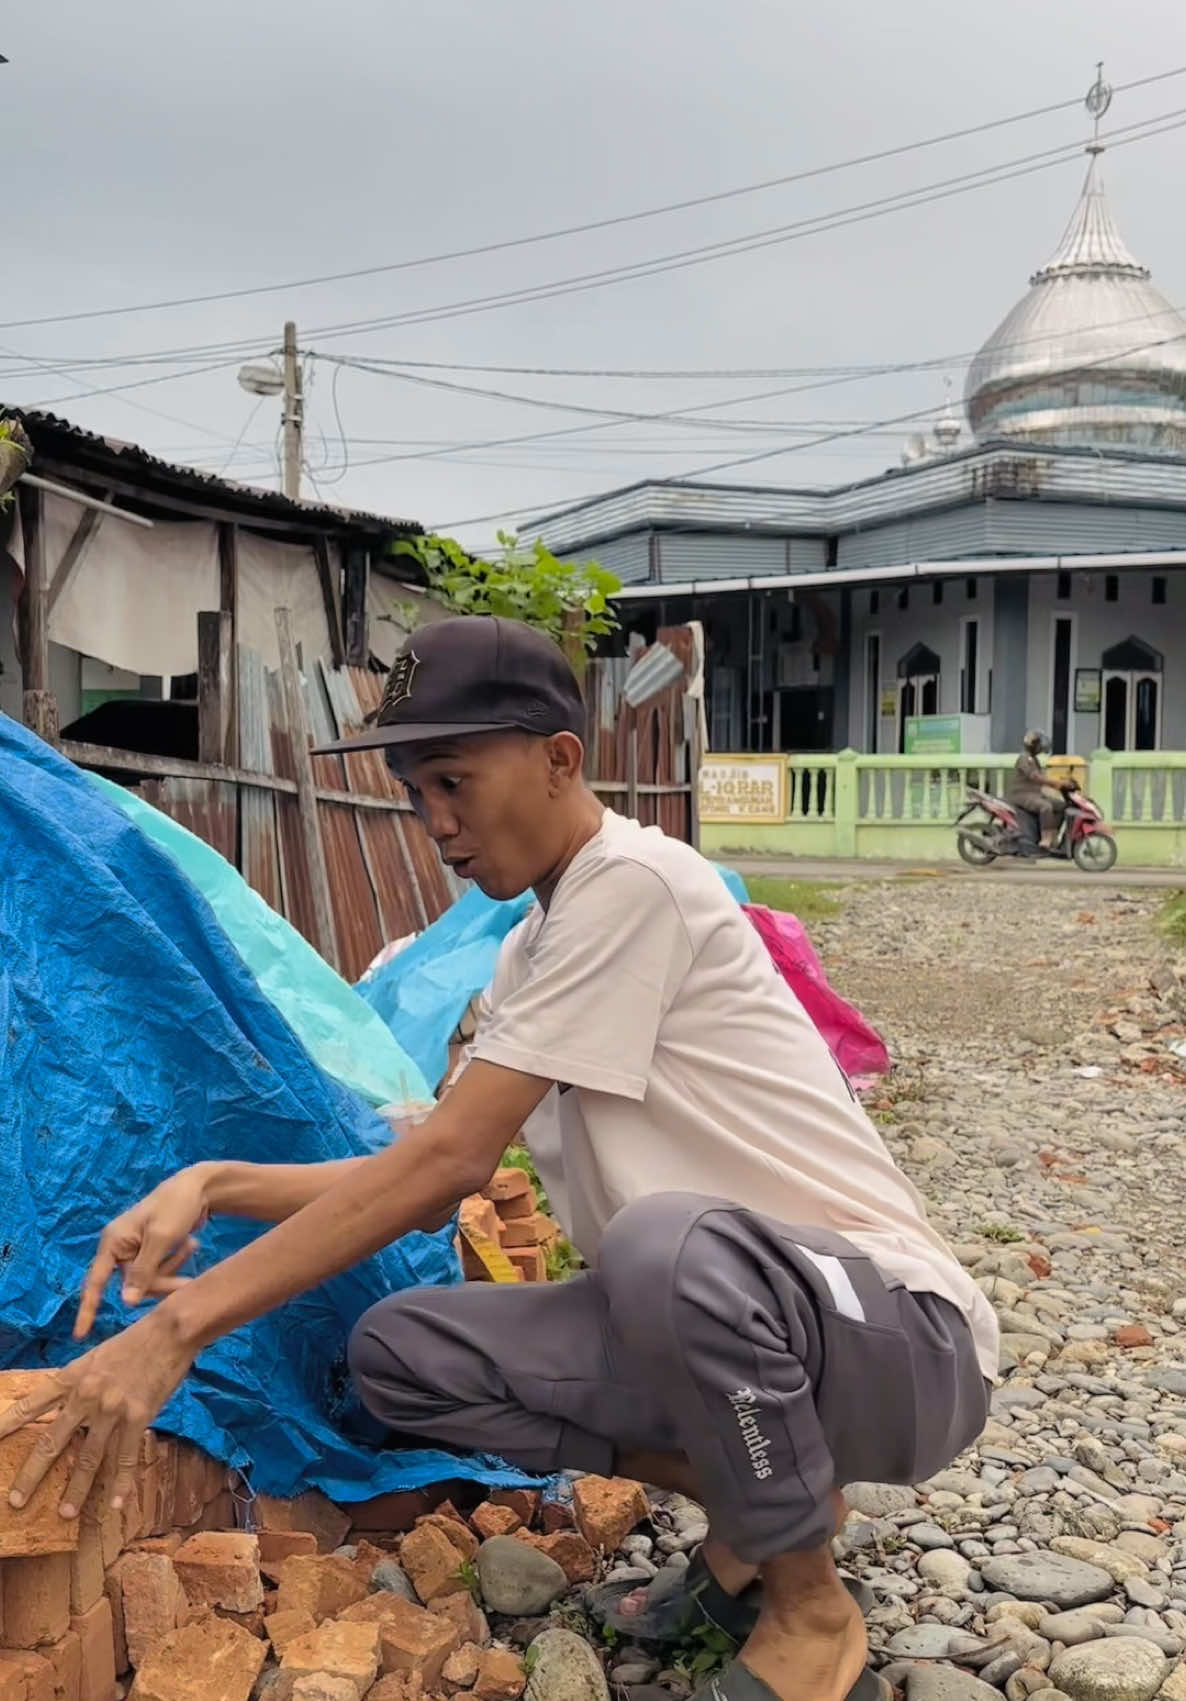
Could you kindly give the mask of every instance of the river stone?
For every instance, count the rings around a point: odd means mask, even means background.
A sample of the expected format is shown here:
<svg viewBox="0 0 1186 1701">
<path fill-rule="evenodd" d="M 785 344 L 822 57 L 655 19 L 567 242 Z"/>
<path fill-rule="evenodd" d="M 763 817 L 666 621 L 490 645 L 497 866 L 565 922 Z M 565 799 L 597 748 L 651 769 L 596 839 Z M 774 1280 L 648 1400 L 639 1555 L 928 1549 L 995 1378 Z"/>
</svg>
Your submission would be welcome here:
<svg viewBox="0 0 1186 1701">
<path fill-rule="evenodd" d="M 1000 1691 L 967 1673 L 948 1666 L 918 1665 L 909 1669 L 906 1678 L 907 1701 L 1001 1701 Z"/>
<path fill-rule="evenodd" d="M 1067 1650 L 1053 1661 L 1050 1670 L 1051 1680 L 1074 1701 L 1151 1701 L 1159 1689 L 1167 1669 L 1166 1657 L 1153 1644 L 1134 1638 L 1122 1638 L 1091 1643 Z"/>
<path fill-rule="evenodd" d="M 397 1595 L 415 1605 L 420 1605 L 419 1597 L 406 1573 L 394 1559 L 385 1559 L 378 1562 L 371 1574 L 370 1585 L 372 1591 Z"/>
<path fill-rule="evenodd" d="M 1109 1621 L 1117 1623 L 1123 1615 L 1119 1606 L 1105 1606 L 1098 1608 L 1083 1608 L 1044 1617 L 1038 1626 L 1039 1633 L 1049 1641 L 1057 1641 L 1073 1647 L 1102 1637 L 1104 1623 Z"/>
<path fill-rule="evenodd" d="M 989 1588 L 1030 1600 L 1048 1601 L 1063 1611 L 1104 1599 L 1113 1589 L 1112 1577 L 1099 1567 L 1065 1556 L 1040 1552 L 999 1557 L 984 1562 L 980 1570 Z"/>
<path fill-rule="evenodd" d="M 978 1638 L 939 1624 L 920 1623 L 901 1630 L 894 1635 L 887 1644 L 887 1652 L 896 1658 L 933 1659 L 956 1659 L 984 1651 L 985 1644 Z"/>
<path fill-rule="evenodd" d="M 912 1488 L 889 1485 L 866 1483 L 856 1483 L 848 1486 L 845 1491 L 845 1498 L 850 1508 L 864 1517 L 873 1520 L 885 1519 L 896 1513 L 914 1509 L 917 1504 L 917 1494 Z"/>
<path fill-rule="evenodd" d="M 496 1536 L 485 1541 L 479 1546 L 476 1563 L 484 1603 L 494 1611 L 517 1617 L 543 1613 L 568 1586 L 566 1574 L 557 1562 L 534 1548 L 507 1536 Z"/>
<path fill-rule="evenodd" d="M 525 1663 L 529 1673 L 525 1694 L 526 1701 L 609 1701 L 609 1689 L 600 1661 L 589 1644 L 579 1635 L 565 1629 L 552 1629 L 540 1633 L 528 1647 Z"/>
<path fill-rule="evenodd" d="M 917 1574 L 942 1591 L 964 1592 L 967 1588 L 972 1566 L 968 1561 L 956 1553 L 944 1550 L 922 1553 L 917 1563 Z"/>
</svg>

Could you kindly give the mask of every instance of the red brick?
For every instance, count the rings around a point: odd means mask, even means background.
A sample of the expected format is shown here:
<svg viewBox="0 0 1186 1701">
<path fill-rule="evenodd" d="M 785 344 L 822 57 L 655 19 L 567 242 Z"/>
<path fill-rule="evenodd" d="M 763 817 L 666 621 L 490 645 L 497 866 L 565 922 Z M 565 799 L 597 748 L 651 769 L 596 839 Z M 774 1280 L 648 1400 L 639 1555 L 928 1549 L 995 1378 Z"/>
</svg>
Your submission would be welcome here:
<svg viewBox="0 0 1186 1701">
<path fill-rule="evenodd" d="M 320 1553 L 331 1553 L 344 1541 L 352 1520 L 323 1495 L 316 1491 L 310 1491 L 292 1500 L 281 1500 L 265 1495 L 257 1495 L 253 1508 L 260 1530 L 305 1531 L 314 1534 Z M 371 1528 L 394 1528 L 399 1526 L 372 1525 Z"/>
<path fill-rule="evenodd" d="M 190 1623 L 171 1632 L 138 1668 L 134 1693 L 138 1701 L 248 1701 L 267 1657 L 266 1644 L 209 1610 Z"/>
<path fill-rule="evenodd" d="M 199 1448 L 181 1442 L 178 1447 L 173 1510 L 173 1522 L 182 1527 L 194 1524 L 201 1518 L 206 1506 L 207 1457 Z"/>
<path fill-rule="evenodd" d="M 118 1572 L 112 1567 L 105 1576 L 104 1592 L 112 1615 L 113 1635 L 113 1651 L 117 1675 L 122 1676 L 130 1669 L 130 1659 L 127 1652 L 126 1631 L 124 1620 L 122 1587 Z"/>
<path fill-rule="evenodd" d="M 69 1557 L 69 1584 L 70 1612 L 76 1616 L 88 1611 L 104 1593 L 104 1568 L 101 1526 L 95 1520 L 84 1515 L 80 1524 L 79 1548 Z"/>
<path fill-rule="evenodd" d="M 417 1520 L 417 1528 L 430 1527 L 438 1530 L 454 1548 L 461 1559 L 472 1559 L 476 1556 L 480 1542 L 469 1525 L 456 1518 L 447 1517 L 438 1512 Z"/>
<path fill-rule="evenodd" d="M 484 1539 L 499 1535 L 509 1535 L 521 1529 L 524 1524 L 518 1513 L 508 1506 L 498 1506 L 488 1501 L 479 1505 L 472 1514 L 473 1525 Z"/>
<path fill-rule="evenodd" d="M 281 1670 L 298 1676 L 320 1673 L 348 1678 L 357 1684 L 361 1696 L 375 1683 L 379 1668 L 380 1627 L 375 1624 L 327 1621 L 311 1632 L 289 1643 L 281 1662 Z M 161 1701 L 174 1701 L 172 1696 Z"/>
<path fill-rule="evenodd" d="M 532 1216 L 535 1212 L 535 1200 L 530 1192 L 522 1196 L 496 1201 L 496 1209 L 505 1227 L 508 1222 Z"/>
<path fill-rule="evenodd" d="M 543 1503 L 540 1518 L 542 1529 L 549 1534 L 574 1527 L 575 1520 L 570 1507 L 558 1501 L 548 1500 Z"/>
<path fill-rule="evenodd" d="M 26 1686 L 25 1696 L 27 1701 L 56 1701 L 54 1668 L 42 1653 L 26 1652 L 22 1657 L 24 1666 Z"/>
<path fill-rule="evenodd" d="M 366 1596 L 369 1591 L 368 1582 L 348 1560 L 334 1555 L 294 1556 L 283 1566 L 277 1593 L 277 1611 L 307 1611 L 318 1625 L 327 1618 L 333 1618 Z"/>
<path fill-rule="evenodd" d="M 530 1525 L 534 1520 L 540 1507 L 541 1496 L 539 1491 L 523 1488 L 501 1488 L 493 1491 L 489 1496 L 490 1503 L 509 1507 L 515 1511 L 524 1525 Z"/>
<path fill-rule="evenodd" d="M 433 1525 L 421 1523 L 405 1537 L 400 1549 L 400 1562 L 412 1582 L 421 1601 L 427 1603 L 441 1596 L 468 1590 L 460 1571 L 462 1556 L 459 1550 L 441 1530 Z"/>
<path fill-rule="evenodd" d="M 138 1669 L 149 1651 L 176 1627 L 179 1614 L 186 1603 L 172 1560 L 165 1554 L 129 1552 L 118 1561 L 111 1574 L 117 1574 L 122 1594 L 124 1632 L 131 1664 Z"/>
<path fill-rule="evenodd" d="M 446 1659 L 458 1646 L 458 1630 L 446 1619 L 393 1595 L 389 1608 L 379 1622 L 381 1666 L 385 1674 L 394 1671 L 420 1672 L 426 1687 L 434 1688 Z"/>
<path fill-rule="evenodd" d="M 316 1628 L 316 1624 L 310 1613 L 291 1610 L 276 1613 L 266 1617 L 264 1623 L 265 1633 L 270 1641 L 277 1656 L 281 1657 L 290 1642 Z"/>
<path fill-rule="evenodd" d="M 72 1630 L 56 1642 L 41 1650 L 53 1670 L 53 1701 L 79 1701 L 81 1688 L 82 1648 L 78 1634 Z"/>
<path fill-rule="evenodd" d="M 184 1593 L 192 1605 L 209 1605 L 248 1615 L 262 1606 L 263 1588 L 260 1576 L 258 1539 L 253 1535 L 243 1532 L 208 1532 L 193 1536 L 180 1547 L 172 1559 Z"/>
<path fill-rule="evenodd" d="M 0 1559 L 71 1552 L 78 1546 L 80 1520 L 62 1520 L 59 1510 L 74 1463 L 75 1451 L 73 1444 L 56 1460 L 26 1505 L 18 1511 L 8 1504 L 8 1493 L 30 1454 L 39 1425 L 30 1425 L 0 1440 Z M 0 1410 L 6 1409 L 12 1399 L 0 1397 Z"/>
<path fill-rule="evenodd" d="M 482 1651 L 477 1678 L 471 1692 L 476 1701 L 516 1701 L 523 1691 L 526 1681 L 524 1661 L 520 1655 L 507 1649 L 492 1648 Z"/>
<path fill-rule="evenodd" d="M 183 1538 L 179 1532 L 171 1532 L 163 1536 L 142 1538 L 128 1545 L 126 1551 L 142 1553 L 163 1554 L 173 1559 L 183 1544 Z"/>
<path fill-rule="evenodd" d="M 434 1502 L 431 1496 L 422 1489 L 385 1494 L 351 1506 L 352 1529 L 366 1533 L 385 1532 L 402 1532 L 411 1530 L 417 1519 L 433 1510 Z"/>
<path fill-rule="evenodd" d="M 544 1282 L 547 1278 L 547 1267 L 542 1248 L 534 1247 L 507 1247 L 506 1255 L 512 1267 L 520 1272 L 526 1282 Z"/>
<path fill-rule="evenodd" d="M 1153 1346 L 1153 1337 L 1150 1331 L 1141 1324 L 1129 1324 L 1117 1328 L 1113 1334 L 1113 1340 L 1116 1345 L 1126 1349 Z"/>
<path fill-rule="evenodd" d="M 440 1597 L 431 1602 L 428 1609 L 435 1615 L 448 1620 L 457 1632 L 459 1643 L 471 1642 L 481 1646 L 487 1646 L 491 1639 L 490 1629 L 485 1616 L 468 1591 Z"/>
<path fill-rule="evenodd" d="M 597 1558 L 593 1549 L 585 1538 L 575 1531 L 569 1530 L 539 1537 L 537 1543 L 539 1550 L 560 1564 L 569 1582 L 573 1584 L 591 1582 L 596 1574 Z"/>
<path fill-rule="evenodd" d="M 513 1199 L 530 1197 L 534 1209 L 534 1190 L 526 1172 L 514 1166 L 508 1166 L 497 1169 L 482 1192 L 482 1196 L 500 1205 Z"/>
<path fill-rule="evenodd" d="M 70 1622 L 70 1555 L 52 1554 L 7 1562 L 3 1570 L 3 1619 L 5 1644 L 13 1648 L 36 1648 L 39 1644 L 53 1642 L 66 1633 Z"/>
<path fill-rule="evenodd" d="M 502 1245 L 506 1248 L 545 1246 L 558 1237 L 558 1227 L 551 1219 L 539 1212 L 534 1212 L 522 1218 L 508 1220 L 503 1224 Z"/>
<path fill-rule="evenodd" d="M 311 1532 L 291 1531 L 264 1531 L 259 1531 L 258 1540 L 261 1572 L 275 1581 L 284 1563 L 291 1557 L 316 1555 L 318 1551 L 316 1538 Z"/>
<path fill-rule="evenodd" d="M 27 1687 L 22 1657 L 19 1652 L 0 1652 L 0 1701 L 27 1701 Z"/>
<path fill-rule="evenodd" d="M 575 1480 L 573 1487 L 574 1510 L 578 1527 L 591 1546 L 613 1553 L 630 1532 L 649 1514 L 649 1504 L 643 1486 L 629 1479 L 588 1475 Z"/>
<path fill-rule="evenodd" d="M 78 1635 L 81 1644 L 80 1677 L 80 1701 L 110 1701 L 115 1685 L 115 1664 L 113 1626 L 110 1604 L 105 1597 L 86 1613 L 73 1620 L 70 1628 Z"/>
<path fill-rule="evenodd" d="M 466 1643 L 452 1653 L 446 1661 L 442 1669 L 440 1681 L 445 1694 L 449 1695 L 472 1688 L 479 1672 L 482 1650 L 474 1643 Z"/>
</svg>

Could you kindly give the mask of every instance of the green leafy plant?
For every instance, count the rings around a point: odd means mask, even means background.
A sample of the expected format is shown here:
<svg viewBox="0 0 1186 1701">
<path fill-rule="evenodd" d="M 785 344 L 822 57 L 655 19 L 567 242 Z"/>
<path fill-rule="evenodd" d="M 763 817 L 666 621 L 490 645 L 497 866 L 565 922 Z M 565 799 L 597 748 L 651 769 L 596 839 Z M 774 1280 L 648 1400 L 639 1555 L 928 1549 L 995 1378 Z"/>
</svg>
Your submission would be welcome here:
<svg viewBox="0 0 1186 1701">
<path fill-rule="evenodd" d="M 1186 946 L 1186 890 L 1172 894 L 1167 903 L 1163 917 L 1164 929 L 1169 938 L 1177 944 Z"/>
<path fill-rule="evenodd" d="M 988 1223 L 981 1225 L 978 1232 L 985 1238 L 1002 1245 L 1016 1244 L 1024 1240 L 1025 1236 L 1013 1226 L 1006 1224 Z"/>
<path fill-rule="evenodd" d="M 585 1268 L 584 1261 L 566 1237 L 561 1236 L 549 1246 L 545 1247 L 545 1261 L 548 1280 L 552 1282 L 565 1281 Z"/>
<path fill-rule="evenodd" d="M 530 1677 L 539 1661 L 541 1651 L 533 1644 L 526 1649 L 523 1660 L 524 1672 L 525 1676 Z"/>
<path fill-rule="evenodd" d="M 573 563 L 559 561 L 540 541 L 525 547 L 511 534 L 499 533 L 502 557 L 492 562 L 471 555 L 453 539 L 436 535 L 392 541 L 388 548 L 389 557 L 414 559 L 422 568 L 430 590 L 452 613 L 485 614 L 520 620 L 560 640 L 569 630 L 574 630 L 585 650 L 593 651 L 599 638 L 615 631 L 619 623 L 609 600 L 621 585 L 616 576 L 595 562 Z"/>
<path fill-rule="evenodd" d="M 692 1682 L 715 1673 L 721 1669 L 736 1655 L 739 1644 L 727 1633 L 714 1625 L 703 1624 L 690 1631 L 671 1663 L 673 1669 Z"/>
<path fill-rule="evenodd" d="M 475 1603 L 480 1606 L 482 1602 L 480 1580 L 476 1566 L 471 1559 L 466 1558 L 461 1560 L 456 1574 L 464 1584 Z"/>
</svg>

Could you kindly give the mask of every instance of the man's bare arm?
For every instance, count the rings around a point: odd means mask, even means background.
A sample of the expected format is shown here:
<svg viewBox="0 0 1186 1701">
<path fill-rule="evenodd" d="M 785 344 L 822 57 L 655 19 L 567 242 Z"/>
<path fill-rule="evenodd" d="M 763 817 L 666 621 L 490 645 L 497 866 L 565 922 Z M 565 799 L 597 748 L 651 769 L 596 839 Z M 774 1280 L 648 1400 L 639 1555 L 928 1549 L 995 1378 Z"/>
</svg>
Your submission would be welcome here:
<svg viewBox="0 0 1186 1701">
<path fill-rule="evenodd" d="M 460 1198 L 485 1186 L 506 1148 L 552 1083 L 478 1060 L 472 1063 L 429 1117 L 383 1153 L 358 1161 L 333 1187 L 299 1209 L 270 1232 L 164 1300 L 158 1310 L 174 1337 L 196 1352 L 220 1336 L 347 1269 L 413 1229 L 438 1224 Z M 222 1196 L 243 1215 L 257 1199 L 258 1176 L 227 1177 Z"/>
</svg>

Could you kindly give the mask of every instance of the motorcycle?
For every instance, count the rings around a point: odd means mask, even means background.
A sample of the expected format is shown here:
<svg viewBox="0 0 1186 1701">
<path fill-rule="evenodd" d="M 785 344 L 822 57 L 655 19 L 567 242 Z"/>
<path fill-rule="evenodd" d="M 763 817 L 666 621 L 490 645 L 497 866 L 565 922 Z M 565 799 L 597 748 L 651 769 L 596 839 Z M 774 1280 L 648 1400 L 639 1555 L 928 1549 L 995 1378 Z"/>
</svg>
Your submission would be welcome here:
<svg viewBox="0 0 1186 1701">
<path fill-rule="evenodd" d="M 1111 829 L 1104 821 L 1102 809 L 1072 781 L 1060 786 L 1067 804 L 1056 841 L 1050 848 L 1041 847 L 1038 816 L 976 787 L 968 787 L 966 807 L 956 821 L 957 849 L 962 860 L 971 867 L 985 868 L 1001 857 L 1050 858 L 1073 861 L 1084 873 L 1107 873 L 1117 860 L 1117 845 Z"/>
</svg>

